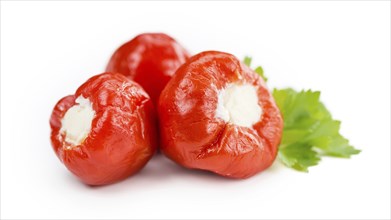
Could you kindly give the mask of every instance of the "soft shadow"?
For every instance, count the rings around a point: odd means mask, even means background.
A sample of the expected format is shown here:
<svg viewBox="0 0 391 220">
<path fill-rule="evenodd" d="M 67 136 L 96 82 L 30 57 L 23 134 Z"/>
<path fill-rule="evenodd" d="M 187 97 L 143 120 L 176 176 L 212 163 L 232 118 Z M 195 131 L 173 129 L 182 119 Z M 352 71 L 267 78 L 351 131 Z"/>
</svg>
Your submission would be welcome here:
<svg viewBox="0 0 391 220">
<path fill-rule="evenodd" d="M 82 184 L 88 189 L 92 190 L 107 191 L 111 193 L 123 193 L 124 189 L 129 190 L 136 190 L 142 188 L 159 187 L 159 185 L 181 181 L 196 185 L 198 184 L 203 185 L 207 182 L 221 186 L 223 184 L 233 184 L 245 181 L 247 180 L 233 179 L 220 176 L 211 172 L 200 170 L 188 169 L 176 164 L 161 154 L 156 154 L 141 171 L 131 176 L 126 179 L 116 183 L 102 186 L 92 186 L 86 185 L 79 181 Z M 74 178 L 76 182 L 78 180 Z"/>
<path fill-rule="evenodd" d="M 261 173 L 274 173 L 280 171 L 283 167 L 284 169 L 284 165 L 277 159 L 279 158 L 276 158 L 272 165 Z"/>
<path fill-rule="evenodd" d="M 155 155 L 141 171 L 131 176 L 126 179 L 116 183 L 102 186 L 92 186 L 86 185 L 79 181 L 74 177 L 69 174 L 69 178 L 73 178 L 76 183 L 77 181 L 87 189 L 92 190 L 99 190 L 105 194 L 105 192 L 112 193 L 124 193 L 124 189 L 127 192 L 140 189 L 141 188 L 151 188 L 158 187 L 163 184 L 178 182 L 183 182 L 195 185 L 201 185 L 205 186 L 205 183 L 220 186 L 245 183 L 249 181 L 255 181 L 260 178 L 264 180 L 271 178 L 271 174 L 276 172 L 284 166 L 280 162 L 276 160 L 271 167 L 253 177 L 246 179 L 234 179 L 223 177 L 208 171 L 184 168 L 170 160 L 162 154 L 159 153 Z"/>
<path fill-rule="evenodd" d="M 162 154 L 158 154 L 151 160 L 147 166 L 139 173 L 140 177 L 149 179 L 154 180 L 169 180 L 175 178 L 200 178 L 207 181 L 225 181 L 227 178 L 222 177 L 208 171 L 199 170 L 195 169 L 188 169 L 181 166 L 175 163 L 167 158 Z"/>
</svg>

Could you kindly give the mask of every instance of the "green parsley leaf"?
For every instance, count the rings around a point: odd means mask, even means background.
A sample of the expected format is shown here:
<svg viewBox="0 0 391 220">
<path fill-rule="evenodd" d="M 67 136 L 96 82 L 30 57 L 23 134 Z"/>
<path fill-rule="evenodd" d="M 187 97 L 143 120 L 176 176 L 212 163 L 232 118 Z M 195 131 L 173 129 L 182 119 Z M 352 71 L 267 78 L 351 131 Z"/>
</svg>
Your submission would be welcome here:
<svg viewBox="0 0 391 220">
<path fill-rule="evenodd" d="M 309 145 L 308 145 L 298 142 L 295 143 L 279 149 L 278 156 L 279 160 L 285 165 L 300 171 L 308 172 L 308 167 L 317 165 L 320 158 L 317 152 Z"/>
<path fill-rule="evenodd" d="M 279 148 L 278 157 L 285 165 L 300 171 L 308 171 L 308 167 L 316 165 L 319 161 L 321 156 L 325 155 L 330 156 L 348 158 L 352 155 L 360 153 L 360 151 L 351 146 L 348 140 L 339 133 L 340 125 L 340 121 L 334 120 L 330 113 L 320 101 L 320 92 L 314 92 L 310 90 L 298 92 L 289 88 L 287 89 L 274 89 L 273 96 L 284 118 L 284 122 L 283 137 Z"/>
<path fill-rule="evenodd" d="M 244 61 L 243 59 L 244 64 L 248 66 L 249 67 L 251 67 L 251 63 L 252 59 L 251 57 L 245 56 Z"/>
<path fill-rule="evenodd" d="M 261 66 L 259 66 L 254 69 L 254 70 L 258 75 L 262 77 L 265 82 L 267 82 L 268 78 L 266 77 L 265 77 L 263 69 Z M 252 58 L 247 56 L 246 56 L 243 61 L 245 65 L 246 63 L 246 65 L 251 68 L 251 66 Z"/>
<path fill-rule="evenodd" d="M 317 165 L 322 156 L 331 156 L 335 157 L 348 158 L 352 155 L 360 153 L 360 151 L 351 146 L 348 140 L 341 135 L 339 131 L 340 127 L 340 121 L 334 120 L 328 110 L 320 100 L 320 92 L 311 90 L 298 92 L 290 88 L 285 89 L 274 89 L 273 96 L 283 116 L 284 120 L 283 136 L 279 147 L 278 158 L 281 162 L 287 166 L 300 171 L 308 172 L 308 167 Z M 266 82 L 267 78 L 264 74 L 262 67 L 258 66 L 255 70 Z M 251 67 L 252 57 L 245 57 L 244 62 L 247 66 Z"/>
<path fill-rule="evenodd" d="M 264 74 L 263 68 L 260 66 L 258 66 L 254 71 L 263 78 L 266 83 L 268 80 L 268 79 Z"/>
</svg>

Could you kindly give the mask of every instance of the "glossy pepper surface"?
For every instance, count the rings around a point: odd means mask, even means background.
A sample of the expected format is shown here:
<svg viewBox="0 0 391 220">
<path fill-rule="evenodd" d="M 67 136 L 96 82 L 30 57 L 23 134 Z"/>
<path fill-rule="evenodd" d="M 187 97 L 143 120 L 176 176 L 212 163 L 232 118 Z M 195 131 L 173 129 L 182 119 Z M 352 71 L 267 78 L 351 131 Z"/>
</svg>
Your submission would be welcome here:
<svg viewBox="0 0 391 220">
<path fill-rule="evenodd" d="M 188 52 L 172 38 L 166 34 L 158 33 L 145 33 L 138 36 L 124 44 L 115 51 L 110 60 L 106 69 L 109 72 L 118 72 L 139 83 L 147 92 L 155 103 L 158 101 L 159 95 L 178 67 L 190 58 Z"/>
<path fill-rule="evenodd" d="M 137 84 L 120 74 L 104 73 L 93 77 L 79 87 L 74 95 L 70 95 L 63 98 L 56 104 L 53 110 L 50 121 L 51 131 L 51 140 L 52 146 L 56 154 L 69 170 L 87 184 L 92 185 L 100 185 L 112 183 L 123 179 L 136 172 L 142 168 L 153 155 L 156 150 L 157 141 L 156 138 L 154 111 L 152 101 L 146 92 Z M 74 102 L 79 96 L 89 100 L 95 113 L 92 120 L 90 131 L 80 144 L 75 145 L 66 140 L 67 133 L 61 130 L 64 116 L 69 109 L 78 104 Z"/>
<path fill-rule="evenodd" d="M 161 144 L 161 150 L 168 157 L 184 167 L 211 171 L 223 176 L 234 178 L 246 178 L 254 175 L 270 166 L 275 159 L 282 132 L 283 121 L 280 113 L 262 78 L 232 55 L 226 53 L 214 51 L 208 51 L 196 55 L 178 69 L 176 73 L 161 94 L 158 107 L 160 124 Z M 249 84 L 255 87 L 259 105 L 263 112 L 259 120 L 250 127 L 241 126 L 228 122 L 216 116 L 219 92 L 231 84 Z"/>
</svg>

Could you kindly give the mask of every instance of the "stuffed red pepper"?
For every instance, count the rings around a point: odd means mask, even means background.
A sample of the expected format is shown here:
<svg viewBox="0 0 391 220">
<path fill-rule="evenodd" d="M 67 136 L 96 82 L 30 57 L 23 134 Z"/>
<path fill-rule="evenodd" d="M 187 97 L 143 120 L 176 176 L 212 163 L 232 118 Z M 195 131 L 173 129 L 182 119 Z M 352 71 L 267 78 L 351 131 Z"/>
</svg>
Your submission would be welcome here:
<svg viewBox="0 0 391 220">
<path fill-rule="evenodd" d="M 117 49 L 112 56 L 106 69 L 109 72 L 116 72 L 121 73 L 140 84 L 150 96 L 155 103 L 158 101 L 161 92 L 178 67 L 190 58 L 188 52 L 178 43 L 174 39 L 167 35 L 162 33 L 146 33 L 137 36 Z"/>
<path fill-rule="evenodd" d="M 92 185 L 100 185 L 112 183 L 123 179 L 140 170 L 154 154 L 157 145 L 153 104 L 147 93 L 137 84 L 120 74 L 105 73 L 93 77 L 79 87 L 75 94 L 63 98 L 54 106 L 50 121 L 52 146 L 56 154 L 69 170 L 87 184 Z"/>
<path fill-rule="evenodd" d="M 161 94 L 158 107 L 160 124 L 161 142 L 161 149 L 163 153 L 176 162 L 184 167 L 211 171 L 220 175 L 235 178 L 246 178 L 254 175 L 270 166 L 276 157 L 278 145 L 282 134 L 283 121 L 279 110 L 275 103 L 262 78 L 231 54 L 214 51 L 208 51 L 196 55 L 178 69 L 173 77 Z"/>
</svg>

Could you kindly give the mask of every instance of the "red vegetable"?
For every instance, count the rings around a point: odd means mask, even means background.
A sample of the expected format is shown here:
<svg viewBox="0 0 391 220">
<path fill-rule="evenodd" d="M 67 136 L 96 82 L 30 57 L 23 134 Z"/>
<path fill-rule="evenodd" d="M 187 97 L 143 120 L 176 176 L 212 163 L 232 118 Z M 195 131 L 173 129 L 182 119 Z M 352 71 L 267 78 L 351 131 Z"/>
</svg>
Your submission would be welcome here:
<svg viewBox="0 0 391 220">
<path fill-rule="evenodd" d="M 139 35 L 130 41 L 124 44 L 119 48 L 115 52 L 112 56 L 107 67 L 106 71 L 111 72 L 116 72 L 121 73 L 139 83 L 147 92 L 155 103 L 158 101 L 161 92 L 178 67 L 190 58 L 188 52 L 172 38 L 166 34 L 158 33 L 147 33 Z"/>
<path fill-rule="evenodd" d="M 276 157 L 278 145 L 281 139 L 283 122 L 281 115 L 274 101 L 263 80 L 252 70 L 239 61 L 232 55 L 223 52 L 209 51 L 196 55 L 178 69 L 171 81 L 167 84 L 160 97 L 158 109 L 159 113 L 161 140 L 161 149 L 163 153 L 176 162 L 184 167 L 211 171 L 224 176 L 235 178 L 246 178 L 254 175 L 270 166 Z"/>
<path fill-rule="evenodd" d="M 91 185 L 100 185 L 112 183 L 125 178 L 141 169 L 153 155 L 156 149 L 156 135 L 152 102 L 147 93 L 137 84 L 120 74 L 104 73 L 91 78 L 80 87 L 74 95 L 66 96 L 56 104 L 50 119 L 52 147 L 59 158 L 69 170 L 84 182 Z"/>
</svg>

